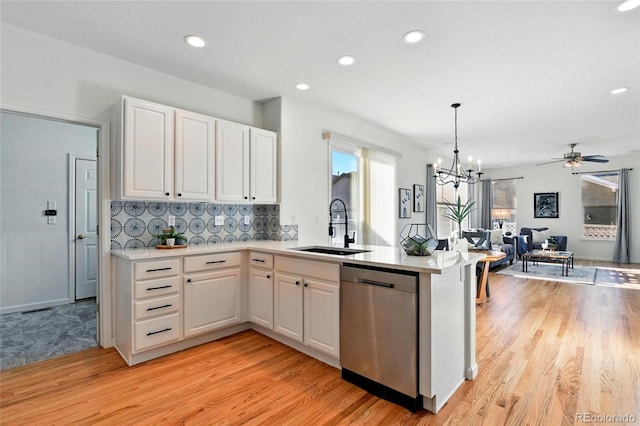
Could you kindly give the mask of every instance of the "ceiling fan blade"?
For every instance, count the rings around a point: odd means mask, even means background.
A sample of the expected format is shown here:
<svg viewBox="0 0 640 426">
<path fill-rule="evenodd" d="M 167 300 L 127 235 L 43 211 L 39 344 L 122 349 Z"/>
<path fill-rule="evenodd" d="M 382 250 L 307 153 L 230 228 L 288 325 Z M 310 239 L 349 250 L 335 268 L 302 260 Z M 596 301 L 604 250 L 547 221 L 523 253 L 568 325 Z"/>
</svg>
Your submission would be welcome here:
<svg viewBox="0 0 640 426">
<path fill-rule="evenodd" d="M 610 160 L 606 159 L 596 158 L 585 158 L 583 157 L 582 161 L 591 162 L 602 163 L 606 163 Z"/>
<path fill-rule="evenodd" d="M 535 165 L 538 166 L 548 164 L 555 163 L 563 161 L 566 161 L 563 159 L 559 159 L 557 160 L 548 162 L 537 164 Z"/>
<path fill-rule="evenodd" d="M 588 160 L 594 158 L 604 158 L 604 156 L 602 155 L 588 155 L 581 158 L 584 160 Z"/>
</svg>

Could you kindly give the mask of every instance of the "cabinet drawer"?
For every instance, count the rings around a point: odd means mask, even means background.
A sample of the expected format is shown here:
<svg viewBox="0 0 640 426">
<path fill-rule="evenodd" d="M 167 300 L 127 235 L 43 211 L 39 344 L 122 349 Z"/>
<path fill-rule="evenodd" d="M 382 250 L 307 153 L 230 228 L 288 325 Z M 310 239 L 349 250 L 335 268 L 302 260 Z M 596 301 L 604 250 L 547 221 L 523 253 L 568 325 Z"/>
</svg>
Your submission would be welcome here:
<svg viewBox="0 0 640 426">
<path fill-rule="evenodd" d="M 135 327 L 135 351 L 140 351 L 144 349 L 163 344 L 179 339 L 180 335 L 180 320 L 179 313 L 173 314 L 145 321 L 136 322 Z"/>
<path fill-rule="evenodd" d="M 143 301 L 136 302 L 134 303 L 135 309 L 135 319 L 140 320 L 179 311 L 180 301 L 180 297 L 178 293 L 167 297 L 155 298 Z"/>
<path fill-rule="evenodd" d="M 180 259 L 163 259 L 163 260 L 144 262 L 137 262 L 135 265 L 135 271 L 134 275 L 136 280 L 141 280 L 165 277 L 174 276 L 180 274 Z"/>
<path fill-rule="evenodd" d="M 161 296 L 174 293 L 178 293 L 180 288 L 180 280 L 178 276 L 172 277 L 153 280 L 141 281 L 135 283 L 135 293 L 134 295 L 136 299 L 142 299 L 150 297 Z"/>
<path fill-rule="evenodd" d="M 206 255 L 190 256 L 185 257 L 184 262 L 184 269 L 185 273 L 218 269 L 241 265 L 241 252 L 234 252 L 232 253 L 222 253 Z"/>
<path fill-rule="evenodd" d="M 249 262 L 252 267 L 256 267 L 268 269 L 273 269 L 273 255 L 256 252 L 249 252 Z"/>
</svg>

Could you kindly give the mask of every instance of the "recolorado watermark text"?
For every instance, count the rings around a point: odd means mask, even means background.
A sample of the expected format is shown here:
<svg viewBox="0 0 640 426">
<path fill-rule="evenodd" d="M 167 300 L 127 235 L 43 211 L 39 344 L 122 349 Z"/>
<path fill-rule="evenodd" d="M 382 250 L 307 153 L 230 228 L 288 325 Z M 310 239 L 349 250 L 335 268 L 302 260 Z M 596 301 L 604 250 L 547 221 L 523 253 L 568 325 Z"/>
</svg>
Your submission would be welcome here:
<svg viewBox="0 0 640 426">
<path fill-rule="evenodd" d="M 616 423 L 623 424 L 636 423 L 638 420 L 638 416 L 631 414 L 597 414 L 585 412 L 586 413 L 575 413 L 575 423 Z"/>
</svg>

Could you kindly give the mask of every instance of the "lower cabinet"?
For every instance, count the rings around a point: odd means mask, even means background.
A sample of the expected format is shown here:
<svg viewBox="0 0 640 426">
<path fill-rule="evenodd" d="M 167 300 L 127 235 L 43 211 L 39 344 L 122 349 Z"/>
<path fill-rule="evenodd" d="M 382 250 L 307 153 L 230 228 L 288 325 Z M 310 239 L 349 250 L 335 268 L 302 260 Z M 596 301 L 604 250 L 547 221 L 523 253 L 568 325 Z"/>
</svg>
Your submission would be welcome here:
<svg viewBox="0 0 640 426">
<path fill-rule="evenodd" d="M 248 320 L 256 324 L 267 328 L 273 330 L 273 319 L 274 315 L 273 306 L 273 292 L 274 294 L 273 272 L 255 268 L 251 268 L 249 272 L 249 289 L 248 312 Z"/>
<path fill-rule="evenodd" d="M 278 256 L 276 262 L 274 305 L 274 331 L 337 358 L 339 353 L 339 265 Z"/>
<path fill-rule="evenodd" d="M 184 282 L 184 337 L 216 330 L 241 322 L 241 269 L 237 268 L 199 275 L 185 277 Z"/>
</svg>

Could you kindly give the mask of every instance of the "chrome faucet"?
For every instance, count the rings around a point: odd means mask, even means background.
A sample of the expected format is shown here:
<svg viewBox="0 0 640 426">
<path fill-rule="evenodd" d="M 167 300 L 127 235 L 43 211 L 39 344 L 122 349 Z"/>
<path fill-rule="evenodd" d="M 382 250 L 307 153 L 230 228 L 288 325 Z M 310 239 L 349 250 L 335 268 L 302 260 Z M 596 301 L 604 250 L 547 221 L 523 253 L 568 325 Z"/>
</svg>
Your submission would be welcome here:
<svg viewBox="0 0 640 426">
<path fill-rule="evenodd" d="M 344 222 L 336 222 L 335 225 L 343 224 L 345 225 L 344 244 L 344 248 L 349 248 L 349 243 L 355 243 L 355 231 L 352 238 L 349 237 L 348 232 L 348 216 L 346 206 L 344 202 L 340 198 L 336 198 L 331 201 L 329 208 L 329 236 L 334 238 L 334 223 L 332 219 L 332 210 L 334 203 L 338 202 L 342 204 L 342 207 L 344 211 L 345 217 Z"/>
</svg>

